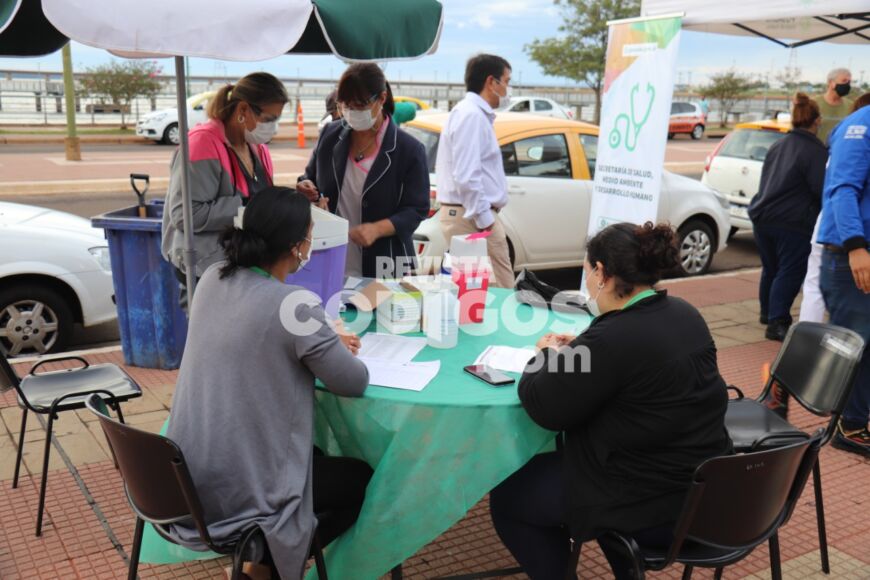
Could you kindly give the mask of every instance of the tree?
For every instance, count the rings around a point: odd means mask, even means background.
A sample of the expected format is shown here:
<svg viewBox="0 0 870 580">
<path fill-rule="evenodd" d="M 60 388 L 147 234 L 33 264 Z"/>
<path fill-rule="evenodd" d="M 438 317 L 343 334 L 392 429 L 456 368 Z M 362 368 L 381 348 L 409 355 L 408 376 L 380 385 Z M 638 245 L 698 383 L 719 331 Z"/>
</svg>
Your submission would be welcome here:
<svg viewBox="0 0 870 580">
<path fill-rule="evenodd" d="M 730 113 L 736 104 L 750 88 L 751 82 L 747 77 L 739 74 L 733 69 L 730 69 L 722 73 L 711 75 L 709 84 L 704 88 L 703 93 L 707 96 L 719 103 L 719 107 L 722 114 L 720 123 L 720 127 L 725 127 L 727 118 Z"/>
<path fill-rule="evenodd" d="M 111 103 L 121 105 L 121 128 L 126 129 L 126 112 L 135 98 L 141 96 L 152 98 L 160 91 L 162 84 L 157 77 L 162 70 L 155 61 L 130 61 L 120 63 L 116 62 L 87 69 L 87 74 L 80 80 L 81 92 L 84 96 L 97 97 L 102 105 L 109 99 Z"/>
<path fill-rule="evenodd" d="M 779 73 L 775 77 L 784 87 L 788 94 L 792 94 L 795 92 L 804 84 L 801 79 L 802 75 L 802 71 L 799 67 L 790 65 L 786 67 Z M 826 83 L 824 88 L 827 88 Z"/>
<path fill-rule="evenodd" d="M 594 91 L 596 99 L 595 104 L 595 123 L 600 121 L 601 95 L 604 78 L 608 33 L 607 21 L 635 17 L 640 14 L 640 2 L 636 0 L 553 0 L 562 10 L 563 24 L 559 26 L 560 37 L 537 39 L 525 46 L 525 50 L 532 60 L 538 63 L 546 75 L 563 77 L 583 83 Z"/>
</svg>

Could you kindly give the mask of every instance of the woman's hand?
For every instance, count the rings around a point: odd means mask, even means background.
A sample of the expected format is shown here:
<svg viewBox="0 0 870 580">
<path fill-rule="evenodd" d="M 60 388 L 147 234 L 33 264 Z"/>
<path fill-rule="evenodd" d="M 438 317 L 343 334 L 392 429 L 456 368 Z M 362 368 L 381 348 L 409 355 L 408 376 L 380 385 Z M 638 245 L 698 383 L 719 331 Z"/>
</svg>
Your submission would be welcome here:
<svg viewBox="0 0 870 580">
<path fill-rule="evenodd" d="M 349 351 L 356 357 L 361 346 L 361 341 L 357 335 L 346 330 L 342 320 L 338 319 L 333 324 L 334 329 L 339 336 L 340 340 Z"/>
<path fill-rule="evenodd" d="M 568 344 L 574 340 L 574 336 L 566 334 L 547 333 L 540 338 L 536 345 L 537 349 L 542 350 L 546 348 L 558 349 Z"/>
<path fill-rule="evenodd" d="M 351 240 L 359 246 L 365 248 L 369 247 L 383 235 L 379 227 L 373 223 L 364 223 L 350 229 L 349 234 Z"/>
<path fill-rule="evenodd" d="M 329 211 L 328 202 L 329 204 L 329 198 L 325 197 L 320 197 L 316 202 L 316 206 L 321 209 L 327 211 Z"/>
<path fill-rule="evenodd" d="M 318 202 L 319 192 L 316 185 L 310 180 L 306 179 L 301 181 L 296 184 L 297 191 L 303 194 L 312 202 Z"/>
</svg>

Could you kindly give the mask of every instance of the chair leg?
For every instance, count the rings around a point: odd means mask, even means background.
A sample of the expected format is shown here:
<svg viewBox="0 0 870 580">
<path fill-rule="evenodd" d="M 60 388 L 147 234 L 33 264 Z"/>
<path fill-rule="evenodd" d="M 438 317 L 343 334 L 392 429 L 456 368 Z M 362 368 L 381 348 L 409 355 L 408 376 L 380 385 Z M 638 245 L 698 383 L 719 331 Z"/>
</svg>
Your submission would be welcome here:
<svg viewBox="0 0 870 580">
<path fill-rule="evenodd" d="M 137 576 L 140 552 L 144 529 L 144 521 L 140 518 L 137 517 L 135 527 L 131 550 L 130 561 L 128 572 L 128 580 L 136 580 Z"/>
<path fill-rule="evenodd" d="M 22 461 L 23 451 L 28 413 L 28 409 L 25 407 L 23 411 L 19 437 L 19 441 L 15 468 L 12 487 L 13 489 L 17 488 L 19 478 L 20 466 Z"/>
<path fill-rule="evenodd" d="M 721 580 L 723 575 L 724 567 L 719 567 L 715 569 L 714 576 L 714 580 Z"/>
<path fill-rule="evenodd" d="M 328 580 L 327 571 L 323 554 L 322 547 L 320 541 L 319 536 L 316 532 L 313 539 L 313 551 L 315 560 L 315 564 L 319 580 Z"/>
<path fill-rule="evenodd" d="M 693 566 L 689 565 L 685 565 L 682 577 L 682 580 L 690 580 L 692 576 L 693 570 Z"/>
<path fill-rule="evenodd" d="M 403 580 L 403 571 L 402 564 L 398 564 L 398 565 L 391 569 L 391 580 Z"/>
<path fill-rule="evenodd" d="M 769 540 L 770 562 L 772 580 L 782 580 L 779 545 L 778 537 L 778 533 L 774 533 Z"/>
<path fill-rule="evenodd" d="M 813 470 L 814 493 L 815 497 L 820 552 L 822 571 L 826 574 L 830 574 L 830 570 L 824 510 L 820 468 L 819 461 L 817 457 Z"/>
<path fill-rule="evenodd" d="M 54 413 L 49 413 L 49 417 L 46 432 L 46 436 L 43 461 L 43 468 L 41 476 L 41 480 L 36 530 L 36 537 L 41 536 L 44 511 L 49 462 L 51 446 L 51 441 L 53 430 L 53 424 L 55 417 Z"/>
</svg>

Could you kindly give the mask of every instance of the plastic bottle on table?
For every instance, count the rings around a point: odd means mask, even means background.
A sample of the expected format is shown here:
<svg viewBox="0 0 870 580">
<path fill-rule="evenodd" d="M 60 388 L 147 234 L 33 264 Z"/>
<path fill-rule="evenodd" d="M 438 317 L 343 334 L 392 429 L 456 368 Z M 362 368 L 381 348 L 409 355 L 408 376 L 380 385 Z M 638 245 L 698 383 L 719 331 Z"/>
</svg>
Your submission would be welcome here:
<svg viewBox="0 0 870 580">
<path fill-rule="evenodd" d="M 458 342 L 459 322 L 459 302 L 455 294 L 448 289 L 444 288 L 427 294 L 424 299 L 425 331 L 428 345 L 434 348 L 447 349 L 456 347 Z"/>
</svg>

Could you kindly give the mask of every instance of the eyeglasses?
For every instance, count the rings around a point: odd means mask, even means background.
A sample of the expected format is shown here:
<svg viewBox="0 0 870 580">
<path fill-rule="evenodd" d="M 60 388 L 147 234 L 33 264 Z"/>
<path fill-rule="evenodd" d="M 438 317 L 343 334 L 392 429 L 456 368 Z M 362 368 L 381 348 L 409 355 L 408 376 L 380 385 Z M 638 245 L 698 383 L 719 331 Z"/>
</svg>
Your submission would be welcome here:
<svg viewBox="0 0 870 580">
<path fill-rule="evenodd" d="M 263 112 L 262 108 L 252 103 L 248 103 L 250 108 L 255 114 L 258 118 L 262 116 Z M 269 115 L 262 119 L 263 122 L 270 123 L 279 121 L 281 117 L 279 116 Z"/>
<path fill-rule="evenodd" d="M 360 102 L 348 103 L 340 102 L 339 104 L 340 108 L 344 109 L 355 110 L 362 110 L 366 109 L 380 97 L 380 93 L 374 93 L 364 102 Z"/>
</svg>

